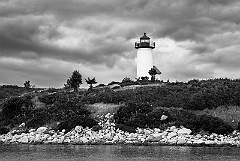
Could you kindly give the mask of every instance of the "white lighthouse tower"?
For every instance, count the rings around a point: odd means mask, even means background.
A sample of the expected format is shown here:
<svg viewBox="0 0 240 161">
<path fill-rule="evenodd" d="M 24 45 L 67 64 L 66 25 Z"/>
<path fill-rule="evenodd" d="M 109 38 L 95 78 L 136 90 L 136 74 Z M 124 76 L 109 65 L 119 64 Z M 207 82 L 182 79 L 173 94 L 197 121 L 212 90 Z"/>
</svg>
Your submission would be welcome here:
<svg viewBox="0 0 240 161">
<path fill-rule="evenodd" d="M 151 42 L 149 37 L 145 35 L 147 34 L 145 32 L 144 34 L 140 39 L 140 41 L 135 43 L 135 47 L 137 50 L 137 78 L 146 77 L 146 76 L 150 79 L 151 77 L 148 72 L 149 72 L 150 69 L 153 68 L 153 50 L 155 47 L 155 42 Z"/>
</svg>

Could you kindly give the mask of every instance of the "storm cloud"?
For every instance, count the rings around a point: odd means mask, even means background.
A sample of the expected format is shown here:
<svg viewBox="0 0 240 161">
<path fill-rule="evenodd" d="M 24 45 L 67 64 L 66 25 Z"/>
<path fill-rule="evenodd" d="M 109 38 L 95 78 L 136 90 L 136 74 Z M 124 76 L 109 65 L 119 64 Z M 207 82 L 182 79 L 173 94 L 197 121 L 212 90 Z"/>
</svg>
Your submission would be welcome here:
<svg viewBox="0 0 240 161">
<path fill-rule="evenodd" d="M 157 45 L 154 51 L 154 63 L 162 73 L 161 78 L 165 80 L 169 79 L 173 81 L 177 80 L 186 81 L 194 78 L 203 79 L 219 77 L 239 78 L 240 66 L 240 58 L 239 54 L 240 48 L 240 2 L 235 0 L 132 0 L 67 0 L 0 0 L 0 84 L 15 84 L 22 85 L 24 81 L 29 79 L 33 84 L 43 87 L 62 87 L 73 70 L 79 70 L 84 77 L 96 77 L 98 83 L 106 83 L 113 80 L 120 81 L 126 76 L 134 79 L 136 76 L 136 70 L 134 42 L 139 40 L 139 39 L 145 31 Z"/>
</svg>

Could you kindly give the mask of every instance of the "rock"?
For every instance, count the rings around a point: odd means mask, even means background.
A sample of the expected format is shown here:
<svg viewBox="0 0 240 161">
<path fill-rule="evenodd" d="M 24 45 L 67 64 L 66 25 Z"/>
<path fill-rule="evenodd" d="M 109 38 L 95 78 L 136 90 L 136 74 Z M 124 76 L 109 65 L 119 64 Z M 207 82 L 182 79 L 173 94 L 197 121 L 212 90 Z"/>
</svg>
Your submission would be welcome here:
<svg viewBox="0 0 240 161">
<path fill-rule="evenodd" d="M 177 128 L 174 126 L 172 126 L 168 129 L 171 131 L 175 131 Z"/>
<path fill-rule="evenodd" d="M 151 135 L 149 135 L 146 139 L 146 141 L 153 142 L 151 141 L 155 141 L 153 136 Z"/>
<path fill-rule="evenodd" d="M 167 142 L 170 144 L 177 144 L 178 140 L 175 138 L 171 138 L 173 139 L 169 139 Z"/>
<path fill-rule="evenodd" d="M 178 135 L 190 135 L 192 131 L 189 129 L 185 128 L 181 128 L 181 129 L 177 131 Z"/>
<path fill-rule="evenodd" d="M 24 128 L 25 127 L 25 123 L 23 123 L 19 125 L 19 128 Z"/>
<path fill-rule="evenodd" d="M 25 143 L 25 144 L 29 142 L 28 136 L 24 136 L 19 139 L 17 141 L 21 143 Z"/>
<path fill-rule="evenodd" d="M 72 141 L 68 138 L 65 138 L 63 142 L 66 143 L 70 143 Z M 75 140 L 77 144 L 78 143 L 80 142 L 79 138 L 78 137 L 78 140 Z"/>
<path fill-rule="evenodd" d="M 47 131 L 48 128 L 46 127 L 39 127 L 36 131 L 35 133 L 40 134 L 41 134 Z"/>
<path fill-rule="evenodd" d="M 178 137 L 177 140 L 177 145 L 184 145 L 187 141 L 188 140 L 184 137 Z"/>
<path fill-rule="evenodd" d="M 48 139 L 49 136 L 50 138 L 50 135 L 48 134 L 44 134 L 41 139 L 43 140 L 43 141 Z"/>
<path fill-rule="evenodd" d="M 162 115 L 160 119 L 161 121 L 162 119 L 162 121 L 167 119 L 169 117 L 165 115 Z"/>
<path fill-rule="evenodd" d="M 64 141 L 64 136 L 61 136 L 57 141 L 58 144 L 62 144 Z"/>
<path fill-rule="evenodd" d="M 148 135 L 152 133 L 151 130 L 147 129 L 144 129 L 144 134 Z"/>
<path fill-rule="evenodd" d="M 199 139 L 203 137 L 199 134 L 198 134 L 194 137 L 197 139 Z"/>
<path fill-rule="evenodd" d="M 150 135 L 153 136 L 152 142 L 153 141 L 160 141 L 163 137 L 162 138 L 162 133 L 154 133 Z"/>
<path fill-rule="evenodd" d="M 38 143 L 42 142 L 41 135 L 40 134 L 36 134 L 35 137 L 35 138 L 34 142 Z"/>
<path fill-rule="evenodd" d="M 119 141 L 119 137 L 116 135 L 114 136 L 112 141 L 114 142 L 118 142 Z"/>
<path fill-rule="evenodd" d="M 85 137 L 81 137 L 80 140 L 83 144 L 84 142 L 84 144 L 89 142 L 89 140 Z"/>
<path fill-rule="evenodd" d="M 176 132 L 172 132 L 168 134 L 167 137 L 169 139 L 174 137 L 178 135 L 177 134 Z"/>
<path fill-rule="evenodd" d="M 140 128 L 137 128 L 136 131 L 138 134 L 143 134 L 144 132 L 144 130 Z"/>
<path fill-rule="evenodd" d="M 18 142 L 17 141 L 17 140 L 14 136 L 10 141 L 10 143 Z"/>
<path fill-rule="evenodd" d="M 76 126 L 75 129 L 75 131 L 79 133 L 83 131 L 83 127 L 81 126 Z"/>
<path fill-rule="evenodd" d="M 194 140 L 193 143 L 195 145 L 200 145 L 206 143 L 204 141 L 200 139 L 201 140 Z"/>
<path fill-rule="evenodd" d="M 162 130 L 158 128 L 154 128 L 154 133 L 160 133 L 161 131 Z"/>
<path fill-rule="evenodd" d="M 35 132 L 35 129 L 31 129 L 30 128 L 29 133 Z"/>
</svg>

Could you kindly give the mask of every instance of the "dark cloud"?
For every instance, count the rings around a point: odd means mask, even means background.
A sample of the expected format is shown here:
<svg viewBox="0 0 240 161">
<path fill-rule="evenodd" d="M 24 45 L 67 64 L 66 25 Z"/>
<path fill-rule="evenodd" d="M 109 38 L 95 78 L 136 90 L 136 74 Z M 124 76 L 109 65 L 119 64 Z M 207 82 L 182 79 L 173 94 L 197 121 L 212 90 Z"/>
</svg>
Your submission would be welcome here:
<svg viewBox="0 0 240 161">
<path fill-rule="evenodd" d="M 93 69 L 97 66 L 101 65 L 105 66 L 104 70 L 110 69 L 115 69 L 125 77 L 124 72 L 128 72 L 127 75 L 133 75 L 135 68 L 134 60 L 135 56 L 134 42 L 139 40 L 139 38 L 145 31 L 155 41 L 166 40 L 167 44 L 169 39 L 174 42 L 176 48 L 168 51 L 171 55 L 161 55 L 165 62 L 161 61 L 155 65 L 162 67 L 171 74 L 165 74 L 173 78 L 176 76 L 182 79 L 195 77 L 200 78 L 216 76 L 219 71 L 240 68 L 237 64 L 240 60 L 238 56 L 240 35 L 240 7 L 240 2 L 237 0 L 184 0 L 180 1 L 172 0 L 104 0 L 99 1 L 89 0 L 43 0 L 39 1 L 35 0 L 2 0 L 0 3 L 0 58 L 17 59 L 27 61 L 37 61 L 44 59 L 56 60 L 62 62 L 70 62 L 74 64 L 80 64 Z M 39 66 L 33 71 L 38 73 L 40 77 L 47 78 L 48 69 L 44 69 Z M 161 48 L 154 49 L 155 55 L 166 52 Z M 13 64 L 11 68 L 7 66 L 2 66 L 4 69 L 14 71 L 17 67 Z M 26 68 L 21 68 L 21 72 L 34 73 L 26 69 L 30 64 L 25 64 Z M 131 73 L 126 70 L 126 62 L 130 65 Z M 211 71 L 206 72 L 208 66 L 212 67 Z M 188 65 L 180 63 L 180 59 L 184 63 L 188 62 Z M 106 73 L 108 78 L 114 78 Z M 170 61 L 170 65 L 163 64 Z M 180 69 L 178 68 L 185 65 L 185 68 Z M 13 62 L 17 65 L 20 62 Z M 121 76 L 114 75 L 116 78 Z M 53 76 L 57 77 L 58 73 Z"/>
</svg>

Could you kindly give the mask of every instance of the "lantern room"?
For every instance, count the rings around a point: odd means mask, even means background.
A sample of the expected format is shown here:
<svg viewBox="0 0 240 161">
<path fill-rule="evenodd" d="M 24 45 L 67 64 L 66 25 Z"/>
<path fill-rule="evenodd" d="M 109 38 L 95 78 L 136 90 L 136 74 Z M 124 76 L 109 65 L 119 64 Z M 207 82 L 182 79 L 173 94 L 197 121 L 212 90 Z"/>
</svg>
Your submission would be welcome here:
<svg viewBox="0 0 240 161">
<path fill-rule="evenodd" d="M 146 34 L 145 32 L 144 34 L 141 38 L 140 36 L 140 41 L 136 42 L 135 43 L 135 47 L 136 49 L 141 48 L 149 48 L 154 49 L 155 47 L 155 42 L 151 42 L 150 39 Z"/>
</svg>

